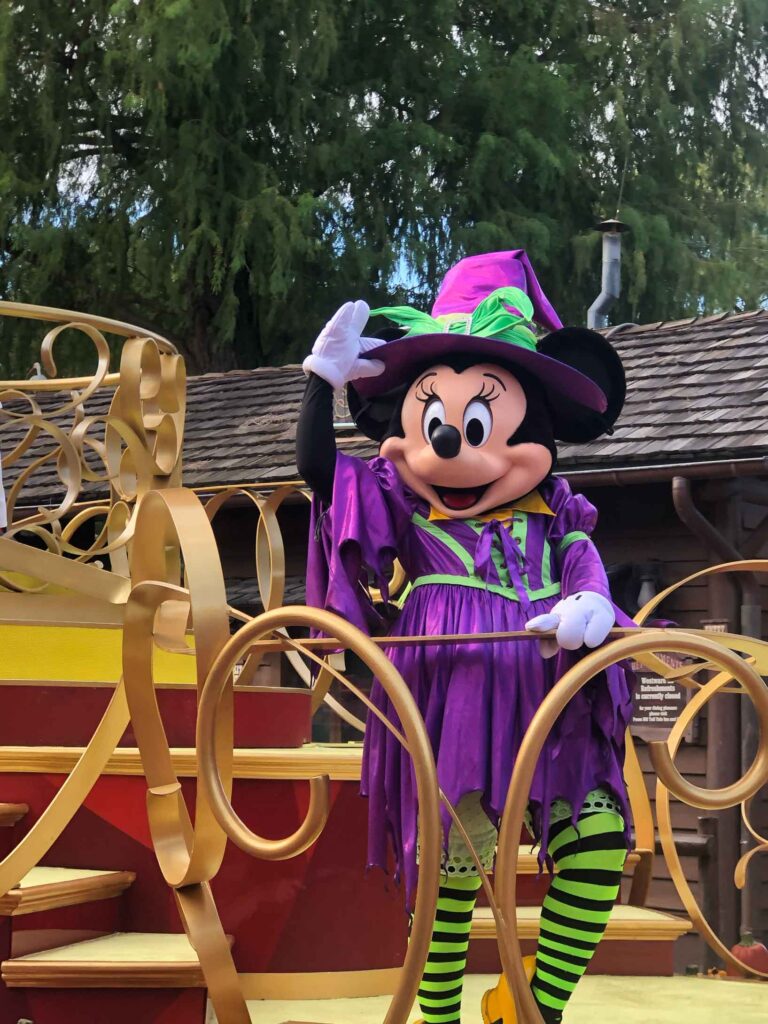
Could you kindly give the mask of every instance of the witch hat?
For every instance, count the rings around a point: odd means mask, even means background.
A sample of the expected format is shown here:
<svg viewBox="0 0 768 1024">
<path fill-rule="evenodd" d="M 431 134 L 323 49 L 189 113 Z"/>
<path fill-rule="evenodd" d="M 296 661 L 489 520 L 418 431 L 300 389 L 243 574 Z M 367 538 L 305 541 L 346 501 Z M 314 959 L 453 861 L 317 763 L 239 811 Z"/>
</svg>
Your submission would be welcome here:
<svg viewBox="0 0 768 1024">
<path fill-rule="evenodd" d="M 514 373 L 517 367 L 536 379 L 544 389 L 552 416 L 555 437 L 561 441 L 584 442 L 611 431 L 624 403 L 626 381 L 619 356 L 603 336 L 589 329 L 564 327 L 540 286 L 524 249 L 466 257 L 447 272 L 430 315 L 407 306 L 372 309 L 371 316 L 384 316 L 398 327 L 381 332 L 388 341 L 362 356 L 384 362 L 384 371 L 379 375 L 352 382 L 348 388 L 349 408 L 362 431 L 380 441 L 395 403 L 401 398 L 403 385 L 409 385 L 424 368 L 454 356 L 471 356 L 479 362 L 499 363 Z M 535 323 L 551 332 L 539 340 L 533 330 Z"/>
</svg>

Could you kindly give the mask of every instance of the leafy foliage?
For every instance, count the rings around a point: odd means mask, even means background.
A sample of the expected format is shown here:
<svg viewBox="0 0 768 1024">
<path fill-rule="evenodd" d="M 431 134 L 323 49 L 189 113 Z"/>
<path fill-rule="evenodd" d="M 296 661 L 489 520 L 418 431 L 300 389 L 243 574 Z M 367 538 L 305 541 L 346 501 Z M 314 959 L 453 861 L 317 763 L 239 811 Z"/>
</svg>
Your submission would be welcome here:
<svg viewBox="0 0 768 1024">
<path fill-rule="evenodd" d="M 0 289 L 5 298 L 85 309 L 155 327 L 178 340 L 194 371 L 298 360 L 337 303 L 359 295 L 374 304 L 408 300 L 428 308 L 439 277 L 458 256 L 491 248 L 526 247 L 562 318 L 579 323 L 599 288 L 599 237 L 592 226 L 617 208 L 633 230 L 626 240 L 624 295 L 613 319 L 644 321 L 756 305 L 765 298 L 768 263 L 766 178 L 768 12 L 762 0 L 287 0 L 16 0 L 0 8 Z M 3 325 L 0 373 L 23 374 L 31 362 L 29 334 Z"/>
</svg>

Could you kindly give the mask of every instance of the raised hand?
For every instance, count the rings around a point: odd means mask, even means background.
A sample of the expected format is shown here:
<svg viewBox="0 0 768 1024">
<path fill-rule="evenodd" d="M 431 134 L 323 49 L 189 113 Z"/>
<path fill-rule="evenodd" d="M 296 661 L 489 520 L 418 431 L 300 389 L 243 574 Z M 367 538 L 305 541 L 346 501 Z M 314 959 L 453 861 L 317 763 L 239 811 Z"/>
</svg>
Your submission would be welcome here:
<svg viewBox="0 0 768 1024">
<path fill-rule="evenodd" d="M 302 364 L 307 375 L 311 372 L 324 379 L 336 389 L 348 382 L 359 378 L 376 376 L 384 370 L 384 364 L 377 360 L 360 358 L 364 352 L 368 352 L 385 343 L 382 339 L 362 337 L 361 333 L 369 317 L 369 306 L 364 300 L 346 302 L 328 322 L 318 336 L 309 355 Z"/>
<path fill-rule="evenodd" d="M 526 623 L 526 629 L 536 633 L 556 629 L 556 637 L 541 637 L 540 647 L 543 658 L 552 657 L 559 649 L 576 650 L 583 645 L 593 649 L 603 643 L 615 622 L 614 606 L 603 595 L 594 592 L 584 591 L 569 596 L 557 603 L 550 612 L 535 617 Z"/>
</svg>

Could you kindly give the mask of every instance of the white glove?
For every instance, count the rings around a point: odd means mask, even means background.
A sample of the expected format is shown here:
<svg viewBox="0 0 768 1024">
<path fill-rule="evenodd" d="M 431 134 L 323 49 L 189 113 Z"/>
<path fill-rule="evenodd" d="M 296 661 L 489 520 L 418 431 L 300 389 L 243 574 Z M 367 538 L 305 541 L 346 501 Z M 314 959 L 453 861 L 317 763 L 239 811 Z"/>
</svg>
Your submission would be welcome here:
<svg viewBox="0 0 768 1024">
<path fill-rule="evenodd" d="M 345 303 L 334 315 L 317 337 L 310 354 L 303 363 L 305 373 L 313 372 L 337 389 L 352 380 L 379 375 L 384 369 L 384 364 L 379 360 L 361 359 L 361 353 L 370 351 L 384 344 L 382 339 L 361 337 L 361 333 L 369 317 L 369 306 L 364 300 Z"/>
<path fill-rule="evenodd" d="M 526 623 L 526 629 L 536 633 L 556 629 L 556 637 L 541 638 L 540 645 L 542 656 L 546 658 L 551 657 L 561 648 L 575 651 L 583 645 L 593 649 L 603 643 L 615 622 L 614 606 L 605 597 L 595 592 L 584 591 L 569 596 L 557 603 L 550 612 L 535 617 Z"/>
</svg>

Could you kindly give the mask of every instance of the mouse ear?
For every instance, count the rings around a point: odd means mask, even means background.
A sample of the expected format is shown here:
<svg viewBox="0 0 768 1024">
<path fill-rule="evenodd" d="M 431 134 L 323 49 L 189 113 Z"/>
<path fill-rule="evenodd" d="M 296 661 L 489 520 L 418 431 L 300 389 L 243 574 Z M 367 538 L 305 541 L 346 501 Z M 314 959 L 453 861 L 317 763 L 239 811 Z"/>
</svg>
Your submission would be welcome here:
<svg viewBox="0 0 768 1024">
<path fill-rule="evenodd" d="M 372 440 L 381 443 L 386 437 L 403 433 L 399 421 L 399 416 L 403 400 L 409 385 L 404 385 L 384 394 L 371 398 L 362 398 L 352 384 L 348 384 L 346 390 L 347 405 L 350 413 L 358 429 Z"/>
<path fill-rule="evenodd" d="M 584 443 L 595 439 L 603 434 L 613 432 L 613 427 L 623 407 L 626 391 L 626 381 L 622 362 L 617 352 L 604 336 L 586 328 L 565 327 L 546 336 L 537 345 L 538 351 L 577 370 L 592 380 L 603 392 L 607 400 L 606 409 L 602 414 L 559 396 L 551 411 L 555 438 L 559 440 L 572 443 Z"/>
<path fill-rule="evenodd" d="M 399 386 L 391 391 L 373 398 L 362 398 L 351 383 L 346 387 L 347 407 L 358 429 L 370 439 L 380 443 L 388 436 L 402 431 L 399 422 L 399 411 L 408 386 Z M 406 335 L 408 331 L 396 325 L 388 324 L 376 332 L 366 333 L 367 337 L 379 338 L 388 342 L 396 340 Z M 398 422 L 392 423 L 397 415 Z"/>
</svg>

